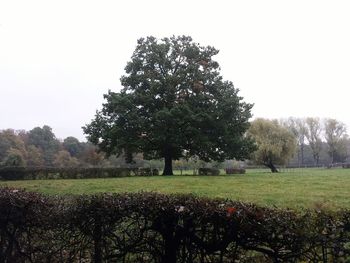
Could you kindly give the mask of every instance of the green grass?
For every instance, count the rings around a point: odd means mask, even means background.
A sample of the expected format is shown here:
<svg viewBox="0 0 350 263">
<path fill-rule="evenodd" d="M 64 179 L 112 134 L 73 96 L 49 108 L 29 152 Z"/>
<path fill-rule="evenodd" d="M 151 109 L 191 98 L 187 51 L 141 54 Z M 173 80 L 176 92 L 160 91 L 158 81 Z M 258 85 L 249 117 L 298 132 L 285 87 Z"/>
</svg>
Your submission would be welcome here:
<svg viewBox="0 0 350 263">
<path fill-rule="evenodd" d="M 192 193 L 199 196 L 218 197 L 256 203 L 262 205 L 296 208 L 308 208 L 323 207 L 329 209 L 350 208 L 350 170 L 346 169 L 295 169 L 291 170 L 286 170 L 278 174 L 274 174 L 253 170 L 248 170 L 247 174 L 243 175 L 203 176 L 167 176 L 145 177 L 132 177 L 105 179 L 97 179 L 53 180 L 13 181 L 4 181 L 0 182 L 0 186 L 9 186 L 13 187 L 24 188 L 30 191 L 38 191 L 47 194 L 89 194 L 105 192 L 125 192 L 154 191 L 164 193 Z"/>
</svg>

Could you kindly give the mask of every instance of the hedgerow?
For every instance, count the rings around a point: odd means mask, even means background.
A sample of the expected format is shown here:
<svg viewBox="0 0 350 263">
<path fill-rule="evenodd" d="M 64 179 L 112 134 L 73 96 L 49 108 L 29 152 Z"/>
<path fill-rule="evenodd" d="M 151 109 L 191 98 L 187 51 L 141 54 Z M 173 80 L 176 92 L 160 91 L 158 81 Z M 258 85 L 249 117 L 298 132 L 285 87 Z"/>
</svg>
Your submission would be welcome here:
<svg viewBox="0 0 350 263">
<path fill-rule="evenodd" d="M 134 193 L 51 197 L 12 188 L 1 188 L 0 193 L 0 262 L 165 262 L 169 263 L 176 262 L 346 262 L 350 257 L 350 211 L 327 212 L 321 211 L 306 211 L 302 212 L 264 207 L 221 199 L 200 198 L 190 195 L 167 195 L 152 193 Z"/>
<path fill-rule="evenodd" d="M 225 170 L 226 174 L 245 174 L 246 170 L 243 168 L 226 168 Z"/>
<path fill-rule="evenodd" d="M 216 176 L 220 174 L 220 170 L 216 168 L 199 168 L 198 170 L 198 174 L 201 175 L 208 176 L 206 175 Z"/>
<path fill-rule="evenodd" d="M 62 168 L 40 167 L 4 167 L 0 169 L 0 180 L 22 180 L 45 179 L 77 179 L 100 178 L 122 177 L 129 176 L 144 176 L 159 175 L 159 171 L 157 169 L 143 168 Z"/>
</svg>

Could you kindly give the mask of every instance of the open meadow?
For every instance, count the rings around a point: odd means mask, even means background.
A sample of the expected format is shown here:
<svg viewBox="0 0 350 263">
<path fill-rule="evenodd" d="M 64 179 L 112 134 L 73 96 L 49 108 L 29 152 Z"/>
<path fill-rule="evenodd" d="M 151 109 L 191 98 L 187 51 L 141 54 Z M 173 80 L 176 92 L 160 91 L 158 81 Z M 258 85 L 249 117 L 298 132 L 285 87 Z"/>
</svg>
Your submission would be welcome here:
<svg viewBox="0 0 350 263">
<path fill-rule="evenodd" d="M 288 169 L 276 174 L 269 173 L 267 170 L 250 170 L 244 175 L 200 176 L 192 176 L 188 175 L 180 176 L 129 177 L 118 178 L 92 179 L 48 180 L 6 181 L 1 181 L 0 185 L 20 188 L 24 188 L 29 191 L 36 191 L 51 195 L 74 194 L 93 194 L 105 192 L 128 192 L 151 191 L 163 193 L 190 193 L 199 196 L 216 197 L 255 203 L 261 205 L 283 207 L 287 207 L 296 209 L 305 208 L 322 208 L 336 210 L 342 208 L 350 208 L 350 170 L 346 169 L 323 169 L 325 168 L 313 169 Z"/>
</svg>

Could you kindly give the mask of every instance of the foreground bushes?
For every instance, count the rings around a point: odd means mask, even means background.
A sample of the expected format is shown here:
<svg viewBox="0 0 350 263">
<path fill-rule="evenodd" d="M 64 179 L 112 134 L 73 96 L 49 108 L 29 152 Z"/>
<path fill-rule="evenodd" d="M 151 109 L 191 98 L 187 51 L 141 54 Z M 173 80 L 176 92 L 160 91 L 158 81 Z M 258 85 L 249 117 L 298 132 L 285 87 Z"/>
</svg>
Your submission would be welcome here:
<svg viewBox="0 0 350 263">
<path fill-rule="evenodd" d="M 35 193 L 31 193 L 20 190 L 6 188 L 0 190 L 0 262 L 168 262 L 342 262 L 346 262 L 350 254 L 350 215 L 349 211 L 324 213 L 320 211 L 299 213 L 288 210 L 271 209 L 248 204 L 217 199 L 213 200 L 185 195 L 164 195 L 152 193 L 124 194 L 109 194 L 94 196 L 60 197 L 50 197 Z"/>
<path fill-rule="evenodd" d="M 0 179 L 5 180 L 22 180 L 45 179 L 77 179 L 100 178 L 122 177 L 129 176 L 142 176 L 159 175 L 159 171 L 157 169 L 143 168 L 51 168 L 45 167 L 41 168 L 23 167 L 5 167 L 0 169 Z"/>
</svg>

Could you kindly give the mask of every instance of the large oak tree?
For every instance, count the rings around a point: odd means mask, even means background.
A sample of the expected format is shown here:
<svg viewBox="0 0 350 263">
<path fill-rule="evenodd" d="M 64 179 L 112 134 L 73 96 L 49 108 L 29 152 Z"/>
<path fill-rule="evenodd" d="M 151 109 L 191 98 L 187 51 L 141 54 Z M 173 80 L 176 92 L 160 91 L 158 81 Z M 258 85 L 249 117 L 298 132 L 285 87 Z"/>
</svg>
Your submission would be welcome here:
<svg viewBox="0 0 350 263">
<path fill-rule="evenodd" d="M 219 64 L 212 58 L 219 53 L 214 47 L 205 47 L 193 42 L 191 37 L 182 36 L 160 39 L 149 37 L 139 39 L 135 50 L 125 69 L 126 73 L 121 79 L 122 88 L 120 92 L 109 91 L 104 97 L 106 101 L 91 123 L 84 127 L 84 132 L 88 135 L 88 139 L 97 145 L 108 154 L 119 154 L 124 153 L 131 162 L 132 153 L 142 152 L 146 159 L 164 158 L 165 162 L 164 175 L 172 175 L 172 161 L 183 157 L 196 156 L 205 161 L 215 160 L 221 161 L 227 158 L 243 159 L 247 157 L 254 147 L 253 142 L 244 136 L 249 126 L 248 120 L 251 116 L 252 105 L 244 102 L 230 81 L 224 81 L 220 73 Z"/>
</svg>

